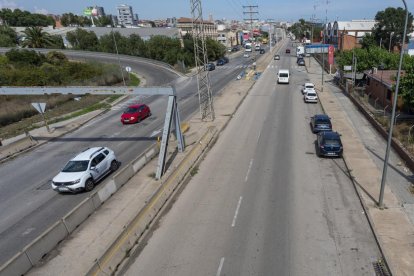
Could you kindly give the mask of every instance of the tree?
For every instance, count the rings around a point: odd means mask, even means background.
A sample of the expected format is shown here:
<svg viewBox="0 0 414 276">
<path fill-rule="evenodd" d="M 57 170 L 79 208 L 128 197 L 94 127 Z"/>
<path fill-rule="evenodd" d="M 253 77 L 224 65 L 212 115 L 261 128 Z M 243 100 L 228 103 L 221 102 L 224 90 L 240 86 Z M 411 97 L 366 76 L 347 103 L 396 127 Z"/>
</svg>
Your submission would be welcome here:
<svg viewBox="0 0 414 276">
<path fill-rule="evenodd" d="M 91 26 L 92 24 L 91 20 L 88 17 L 75 15 L 72 13 L 63 13 L 61 17 L 61 24 L 66 27 L 67 26 L 82 26 L 80 27 L 87 26 Z"/>
<path fill-rule="evenodd" d="M 377 43 L 375 39 L 374 35 L 370 34 L 371 33 L 366 33 L 362 39 L 360 43 L 362 47 L 362 48 L 367 49 L 373 47 L 377 45 Z"/>
<path fill-rule="evenodd" d="M 0 17 L 6 25 L 12 26 L 16 26 L 20 27 L 22 26 L 26 27 L 33 26 L 39 26 L 43 27 L 48 26 L 54 26 L 55 22 L 53 18 L 49 16 L 41 14 L 33 14 L 27 11 L 23 11 L 19 9 L 12 10 L 10 9 L 0 9 Z"/>
<path fill-rule="evenodd" d="M 25 34 L 25 38 L 22 44 L 23 47 L 34 48 L 43 48 L 49 46 L 53 44 L 53 40 L 50 35 L 46 32 L 43 31 L 42 27 L 35 26 L 33 27 L 28 27 L 22 32 Z"/>
<path fill-rule="evenodd" d="M 403 75 L 402 75 L 400 79 L 399 90 L 399 96 L 401 96 L 403 100 L 405 107 L 411 112 L 413 111 L 414 103 L 414 58 L 407 55 L 406 54 L 404 61 L 404 67 L 405 71 Z M 395 86 L 393 88 L 395 91 Z"/>
<path fill-rule="evenodd" d="M 13 49 L 5 53 L 6 56 L 8 60 L 11 64 L 28 65 L 35 66 L 39 66 L 43 64 L 46 60 L 46 57 L 41 53 L 37 53 L 36 51 L 32 50 L 23 49 L 21 50 L 17 49 Z"/>
<path fill-rule="evenodd" d="M 17 42 L 17 33 L 11 28 L 9 26 L 1 25 L 0 28 L 0 47 L 12 47 L 16 46 Z"/>
<path fill-rule="evenodd" d="M 406 15 L 405 10 L 400 7 L 398 8 L 389 7 L 384 10 L 377 13 L 374 20 L 378 21 L 373 30 L 373 35 L 378 44 L 381 40 L 383 45 L 387 45 L 388 48 L 393 49 L 397 45 L 401 48 L 404 28 L 405 18 Z M 413 30 L 412 22 L 413 24 L 413 17 L 411 13 L 409 13 L 407 29 L 407 34 L 411 33 Z M 408 37 L 404 37 L 406 43 L 408 41 Z"/>
<path fill-rule="evenodd" d="M 73 48 L 82 50 L 95 51 L 98 49 L 98 45 L 99 43 L 98 39 L 96 35 L 93 31 L 87 31 L 80 28 L 78 28 L 74 31 L 70 32 L 67 33 L 66 37 L 69 42 L 72 46 Z"/>
</svg>

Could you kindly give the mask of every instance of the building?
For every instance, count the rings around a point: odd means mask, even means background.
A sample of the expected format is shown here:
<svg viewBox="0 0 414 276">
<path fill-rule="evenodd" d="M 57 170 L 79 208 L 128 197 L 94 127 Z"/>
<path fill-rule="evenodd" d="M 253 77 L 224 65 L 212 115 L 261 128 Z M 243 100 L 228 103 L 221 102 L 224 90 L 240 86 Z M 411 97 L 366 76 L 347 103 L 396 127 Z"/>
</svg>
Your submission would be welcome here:
<svg viewBox="0 0 414 276">
<path fill-rule="evenodd" d="M 182 17 L 178 19 L 177 20 L 177 28 L 179 28 L 182 37 L 186 35 L 187 34 L 192 34 L 192 19 L 190 18 L 186 18 Z M 215 23 L 211 21 L 205 21 L 204 19 L 203 23 L 204 27 L 204 33 L 206 37 L 209 37 L 215 40 L 217 40 L 217 31 Z M 195 23 L 198 24 L 198 22 Z"/>
<path fill-rule="evenodd" d="M 375 100 L 378 105 L 384 108 L 388 111 L 392 111 L 392 104 L 394 93 L 392 87 L 396 84 L 396 80 L 397 70 L 379 70 L 375 68 L 375 69 L 370 72 L 365 73 L 366 77 L 366 88 L 365 93 L 370 96 L 370 98 Z M 398 102 L 398 108 L 401 109 L 404 104 L 400 96 Z M 401 71 L 401 76 L 404 76 L 404 71 Z"/>
<path fill-rule="evenodd" d="M 118 24 L 125 27 L 131 26 L 135 26 L 136 25 L 135 18 L 132 7 L 128 5 L 123 4 L 118 6 L 117 5 L 117 10 Z"/>
<path fill-rule="evenodd" d="M 360 42 L 363 37 L 367 34 L 373 33 L 371 32 L 377 22 L 374 20 L 354 20 L 350 21 L 336 21 L 327 23 L 324 28 L 323 35 L 323 39 L 324 43 L 333 45 L 339 50 L 348 50 L 352 49 L 356 47 L 360 47 Z"/>
</svg>

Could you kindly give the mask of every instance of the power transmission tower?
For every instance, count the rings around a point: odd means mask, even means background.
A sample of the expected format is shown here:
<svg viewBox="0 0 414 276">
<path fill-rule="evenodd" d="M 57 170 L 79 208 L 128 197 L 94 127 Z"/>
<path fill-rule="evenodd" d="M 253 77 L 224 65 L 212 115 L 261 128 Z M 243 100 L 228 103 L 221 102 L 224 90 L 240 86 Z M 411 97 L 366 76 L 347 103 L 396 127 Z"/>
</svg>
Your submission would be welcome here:
<svg viewBox="0 0 414 276">
<path fill-rule="evenodd" d="M 250 21 L 250 27 L 251 37 L 253 40 L 253 23 L 254 21 L 258 21 L 258 18 L 253 18 L 254 15 L 259 13 L 258 12 L 253 10 L 258 8 L 258 5 L 249 5 L 247 6 L 243 6 L 242 5 L 243 9 L 248 9 L 248 11 L 244 11 L 243 14 L 248 14 L 249 16 L 249 18 L 244 18 L 244 20 L 246 20 Z"/>
<path fill-rule="evenodd" d="M 201 120 L 214 120 L 215 115 L 214 114 L 213 101 L 211 88 L 209 76 L 209 72 L 207 69 L 208 60 L 206 48 L 205 37 L 204 23 L 202 13 L 202 9 L 201 0 L 190 0 L 191 4 L 192 20 L 192 32 L 194 44 L 195 61 L 195 65 L 197 69 L 197 79 L 199 100 Z"/>
</svg>

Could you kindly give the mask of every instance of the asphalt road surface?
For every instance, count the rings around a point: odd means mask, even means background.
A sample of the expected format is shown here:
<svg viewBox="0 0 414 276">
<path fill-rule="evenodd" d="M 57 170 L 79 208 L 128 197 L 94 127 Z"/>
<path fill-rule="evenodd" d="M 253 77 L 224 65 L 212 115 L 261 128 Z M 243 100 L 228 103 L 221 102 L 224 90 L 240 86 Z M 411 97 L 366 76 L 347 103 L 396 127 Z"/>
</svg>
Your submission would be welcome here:
<svg viewBox="0 0 414 276">
<path fill-rule="evenodd" d="M 315 135 L 310 131 L 309 120 L 312 115 L 322 112 L 319 104 L 304 104 L 300 88 L 307 79 L 305 68 L 295 66 L 296 57 L 281 53 L 281 61 L 274 61 L 258 81 L 201 165 L 198 172 L 188 184 L 170 210 L 162 219 L 143 250 L 131 259 L 125 275 L 374 275 L 372 263 L 382 256 L 380 252 L 342 159 L 318 158 L 315 154 Z M 277 85 L 275 75 L 278 68 L 290 68 L 292 75 L 290 85 Z"/>
<path fill-rule="evenodd" d="M 56 193 L 51 189 L 50 182 L 68 160 L 85 148 L 95 146 L 107 146 L 114 150 L 119 160 L 125 165 L 140 154 L 151 144 L 155 142 L 155 136 L 161 131 L 164 121 L 167 102 L 167 98 L 159 96 L 140 96 L 130 98 L 116 106 L 111 110 L 93 120 L 79 129 L 63 137 L 54 140 L 32 151 L 0 165 L 0 237 L 0 264 L 2 264 L 18 252 L 26 245 L 85 198 L 90 193 L 68 194 L 64 195 Z M 120 56 L 121 66 L 130 66 L 133 72 L 145 77 L 147 86 L 174 86 L 177 92 L 181 119 L 185 121 L 192 113 L 199 111 L 196 77 L 182 76 L 167 68 L 143 59 L 125 56 Z M 231 59 L 229 64 L 210 72 L 213 95 L 219 94 L 222 88 L 239 74 L 243 66 L 252 62 L 239 56 Z M 138 102 L 149 104 L 153 115 L 139 124 L 123 126 L 120 122 L 120 116 L 124 108 L 129 104 Z M 97 60 L 101 62 L 118 63 L 117 55 L 90 52 L 86 53 L 78 51 L 63 51 L 69 58 L 85 60 Z"/>
</svg>

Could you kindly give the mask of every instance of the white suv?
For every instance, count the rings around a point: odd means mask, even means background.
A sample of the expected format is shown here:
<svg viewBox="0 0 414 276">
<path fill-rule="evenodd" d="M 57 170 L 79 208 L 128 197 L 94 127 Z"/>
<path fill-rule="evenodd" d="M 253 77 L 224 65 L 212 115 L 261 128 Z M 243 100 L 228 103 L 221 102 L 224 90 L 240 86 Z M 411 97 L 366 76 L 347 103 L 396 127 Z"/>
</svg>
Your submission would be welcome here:
<svg viewBox="0 0 414 276">
<path fill-rule="evenodd" d="M 54 191 L 61 192 L 65 192 L 90 191 L 94 188 L 95 184 L 105 176 L 110 173 L 118 169 L 119 163 L 117 160 L 113 151 L 106 147 L 95 147 L 91 148 L 88 148 L 77 155 L 67 163 L 60 173 L 53 178 L 51 184 Z"/>
</svg>

